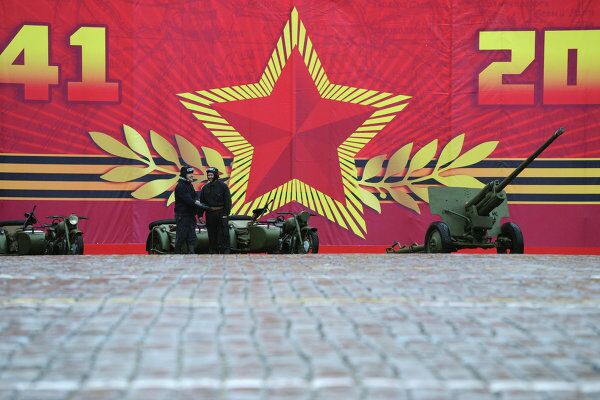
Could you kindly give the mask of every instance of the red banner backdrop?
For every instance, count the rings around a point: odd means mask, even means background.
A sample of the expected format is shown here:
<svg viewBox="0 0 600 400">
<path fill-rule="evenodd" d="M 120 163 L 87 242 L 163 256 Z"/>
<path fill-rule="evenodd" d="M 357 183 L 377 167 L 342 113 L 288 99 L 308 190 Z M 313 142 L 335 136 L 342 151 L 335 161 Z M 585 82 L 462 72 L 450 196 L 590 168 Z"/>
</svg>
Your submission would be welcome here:
<svg viewBox="0 0 600 400">
<path fill-rule="evenodd" d="M 172 191 L 180 164 L 193 165 L 202 180 L 208 164 L 224 170 L 234 197 L 234 213 L 245 214 L 271 200 L 274 210 L 309 208 L 318 215 L 311 222 L 318 227 L 322 245 L 335 246 L 386 245 L 396 240 L 407 243 L 422 241 L 427 225 L 437 217 L 429 214 L 427 187 L 433 185 L 477 187 L 506 175 L 562 125 L 567 132 L 507 188 L 511 218 L 521 226 L 528 250 L 593 253 L 600 251 L 600 89 L 600 2 L 575 0 L 520 0 L 499 2 L 486 0 L 362 1 L 104 1 L 66 2 L 5 0 L 1 8 L 0 102 L 0 219 L 16 219 L 37 203 L 39 216 L 73 212 L 90 217 L 83 224 L 87 243 L 144 243 L 149 221 L 172 216 Z"/>
</svg>

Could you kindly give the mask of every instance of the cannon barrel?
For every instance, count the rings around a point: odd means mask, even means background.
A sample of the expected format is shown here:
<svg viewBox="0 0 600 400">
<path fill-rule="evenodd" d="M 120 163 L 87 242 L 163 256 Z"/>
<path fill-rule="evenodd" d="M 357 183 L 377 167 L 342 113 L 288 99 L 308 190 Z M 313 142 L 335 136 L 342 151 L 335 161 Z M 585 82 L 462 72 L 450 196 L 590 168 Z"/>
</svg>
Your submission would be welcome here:
<svg viewBox="0 0 600 400">
<path fill-rule="evenodd" d="M 510 175 L 500 182 L 500 183 L 497 187 L 497 191 L 503 190 L 508 185 L 534 160 L 555 140 L 565 131 L 564 128 L 561 127 L 540 147 L 531 155 L 518 166 Z"/>
<path fill-rule="evenodd" d="M 507 177 L 500 182 L 496 181 L 489 182 L 479 193 L 465 204 L 466 210 L 472 206 L 476 207 L 479 215 L 487 215 L 496 207 L 504 201 L 503 197 L 497 195 L 509 184 L 535 159 L 555 140 L 564 132 L 564 128 L 559 128 L 549 139 L 530 156 L 525 160 Z"/>
</svg>

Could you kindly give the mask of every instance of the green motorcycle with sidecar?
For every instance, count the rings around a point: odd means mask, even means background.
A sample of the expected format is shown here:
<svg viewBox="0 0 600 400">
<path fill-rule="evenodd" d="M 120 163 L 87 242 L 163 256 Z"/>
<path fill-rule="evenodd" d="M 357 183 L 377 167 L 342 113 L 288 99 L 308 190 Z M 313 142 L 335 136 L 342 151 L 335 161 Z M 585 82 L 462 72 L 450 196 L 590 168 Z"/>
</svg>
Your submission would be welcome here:
<svg viewBox="0 0 600 400">
<path fill-rule="evenodd" d="M 310 217 L 315 215 L 305 210 L 297 213 L 287 212 L 277 212 L 277 218 L 259 221 L 261 217 L 269 212 L 269 203 L 263 207 L 255 209 L 252 216 L 238 215 L 229 216 L 229 237 L 231 253 L 237 253 L 300 254 L 317 253 L 319 248 L 319 240 L 316 228 L 311 227 L 308 223 Z M 176 223 L 174 219 L 156 220 L 149 224 L 149 233 L 146 243 L 146 251 L 150 254 L 174 254 L 176 230 Z M 204 224 L 198 223 L 196 229 L 196 237 L 195 254 L 208 254 L 209 250 L 208 233 Z"/>
<path fill-rule="evenodd" d="M 66 216 L 52 216 L 46 217 L 52 219 L 51 223 L 36 227 L 38 221 L 35 215 L 35 205 L 31 212 L 24 214 L 26 220 L 8 220 L 0 221 L 0 255 L 82 255 L 84 250 L 83 233 L 78 227 L 79 220 L 87 218 L 73 214 Z"/>
<path fill-rule="evenodd" d="M 82 255 L 84 251 L 84 247 L 83 232 L 78 227 L 79 220 L 87 219 L 87 217 L 71 214 L 67 216 L 54 215 L 46 217 L 53 220 L 51 223 L 42 226 L 46 228 L 47 254 L 61 254 Z"/>
</svg>

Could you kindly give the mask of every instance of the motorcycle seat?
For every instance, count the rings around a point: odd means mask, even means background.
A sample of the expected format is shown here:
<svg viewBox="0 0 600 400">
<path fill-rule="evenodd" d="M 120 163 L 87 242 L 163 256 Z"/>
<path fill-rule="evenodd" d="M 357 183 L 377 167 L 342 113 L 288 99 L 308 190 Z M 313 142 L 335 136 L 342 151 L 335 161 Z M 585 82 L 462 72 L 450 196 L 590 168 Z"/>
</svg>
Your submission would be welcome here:
<svg viewBox="0 0 600 400">
<path fill-rule="evenodd" d="M 3 220 L 1 221 L 0 222 L 0 226 L 23 226 L 26 220 Z"/>
<path fill-rule="evenodd" d="M 149 224 L 149 230 L 152 230 L 153 227 L 160 225 L 165 225 L 176 224 L 176 223 L 175 219 L 161 219 L 163 220 L 158 220 L 154 221 Z"/>
<path fill-rule="evenodd" d="M 248 224 L 247 220 L 230 220 L 230 226 L 234 227 L 234 229 L 236 228 L 240 229 L 247 228 Z"/>
<path fill-rule="evenodd" d="M 243 215 L 231 215 L 228 217 L 229 221 L 248 221 L 252 220 L 252 218 L 251 216 Z"/>
</svg>

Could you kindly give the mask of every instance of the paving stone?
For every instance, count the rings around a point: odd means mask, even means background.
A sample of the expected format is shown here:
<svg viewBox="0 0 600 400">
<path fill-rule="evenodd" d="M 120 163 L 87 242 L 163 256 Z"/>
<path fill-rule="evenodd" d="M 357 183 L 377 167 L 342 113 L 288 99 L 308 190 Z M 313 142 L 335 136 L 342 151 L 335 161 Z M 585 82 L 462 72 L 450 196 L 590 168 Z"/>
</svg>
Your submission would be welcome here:
<svg viewBox="0 0 600 400">
<path fill-rule="evenodd" d="M 525 391 L 508 391 L 500 393 L 500 399 L 505 400 L 543 400 L 552 399 L 556 396 L 562 395 L 558 392 L 553 392 L 550 396 L 546 393 L 533 392 Z M 578 398 L 576 393 L 570 393 L 572 399 L 576 399 Z"/>
<path fill-rule="evenodd" d="M 310 392 L 303 388 L 282 388 L 278 389 L 272 389 L 266 390 L 265 398 L 269 399 L 286 400 L 306 400 L 310 399 Z"/>
<path fill-rule="evenodd" d="M 84 391 L 76 392 L 68 400 L 114 400 L 121 399 L 125 397 L 125 391 L 119 390 L 86 390 Z"/>
<path fill-rule="evenodd" d="M 375 389 L 368 389 L 366 393 L 366 399 L 373 400 L 387 400 L 391 399 L 396 400 L 410 400 L 411 398 L 409 392 L 403 389 L 397 388 L 377 388 Z"/>
<path fill-rule="evenodd" d="M 452 399 L 452 394 L 444 390 L 412 390 L 410 396 L 411 400 L 443 400 Z"/>
<path fill-rule="evenodd" d="M 314 395 L 314 398 L 318 400 L 343 399 L 365 398 L 366 394 L 368 393 L 366 389 L 362 389 L 355 387 L 332 387 L 330 388 L 325 388 L 317 390 Z"/>
<path fill-rule="evenodd" d="M 468 391 L 456 392 L 454 394 L 456 400 L 498 400 L 498 396 L 496 394 L 492 393 L 482 390 L 466 390 Z"/>
<path fill-rule="evenodd" d="M 56 390 L 41 390 L 39 391 L 21 392 L 15 398 L 19 400 L 63 400 L 67 399 L 70 395 L 70 391 Z"/>
<path fill-rule="evenodd" d="M 15 398 L 17 393 L 15 391 L 11 390 L 0 390 L 0 400 L 8 400 L 13 399 Z"/>
</svg>

